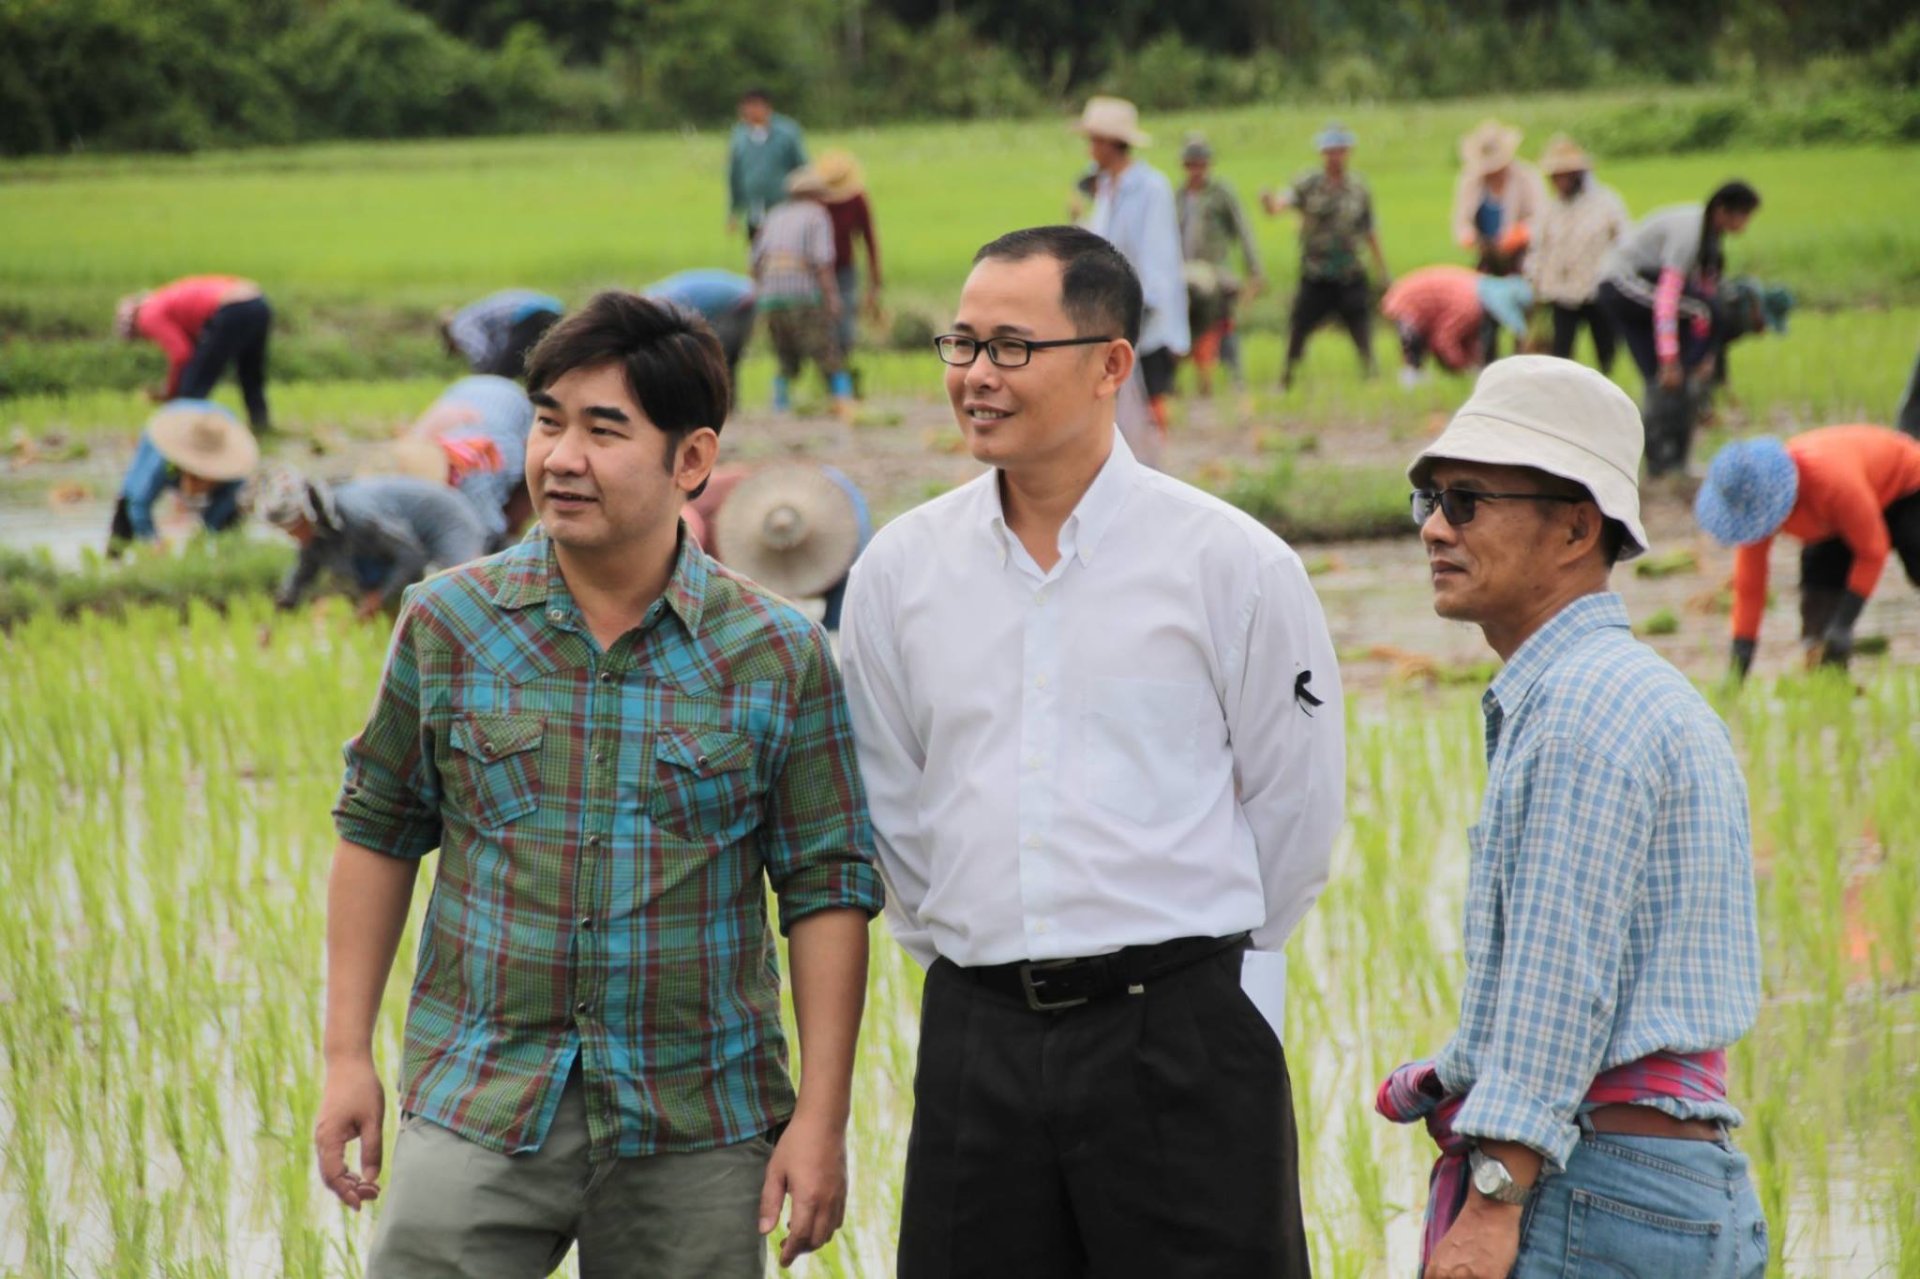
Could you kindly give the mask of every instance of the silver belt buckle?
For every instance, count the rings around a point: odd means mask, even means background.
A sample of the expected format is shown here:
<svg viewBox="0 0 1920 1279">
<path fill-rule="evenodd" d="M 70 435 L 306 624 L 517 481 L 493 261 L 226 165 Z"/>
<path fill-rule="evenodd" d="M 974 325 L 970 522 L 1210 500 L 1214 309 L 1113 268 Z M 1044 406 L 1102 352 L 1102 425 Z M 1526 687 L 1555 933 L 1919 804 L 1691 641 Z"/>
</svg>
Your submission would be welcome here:
<svg viewBox="0 0 1920 1279">
<path fill-rule="evenodd" d="M 1046 1000 L 1034 979 L 1034 972 L 1061 968 L 1071 965 L 1076 960 L 1064 959 L 1060 960 L 1031 962 L 1022 964 L 1019 970 L 1021 981 L 1029 1008 L 1041 1012 L 1055 1012 L 1080 1006 L 1089 1002 L 1088 997 L 1079 997 L 1062 1000 Z"/>
</svg>

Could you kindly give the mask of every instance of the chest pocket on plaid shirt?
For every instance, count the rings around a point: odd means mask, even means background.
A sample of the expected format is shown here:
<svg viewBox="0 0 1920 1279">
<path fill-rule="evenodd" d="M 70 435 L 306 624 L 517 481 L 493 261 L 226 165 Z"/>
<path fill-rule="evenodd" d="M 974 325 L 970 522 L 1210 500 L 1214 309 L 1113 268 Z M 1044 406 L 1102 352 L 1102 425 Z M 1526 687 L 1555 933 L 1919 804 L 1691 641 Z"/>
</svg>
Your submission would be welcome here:
<svg viewBox="0 0 1920 1279">
<path fill-rule="evenodd" d="M 668 728 L 657 733 L 650 812 L 654 821 L 681 839 L 703 842 L 718 838 L 734 838 L 744 833 L 755 807 L 753 738 L 745 734 L 716 729 Z"/>
<path fill-rule="evenodd" d="M 474 825 L 484 830 L 497 830 L 533 812 L 539 803 L 539 750 L 544 737 L 544 720 L 540 715 L 466 713 L 452 720 L 448 738 L 450 749 L 443 782 L 457 803 L 470 815 Z"/>
</svg>

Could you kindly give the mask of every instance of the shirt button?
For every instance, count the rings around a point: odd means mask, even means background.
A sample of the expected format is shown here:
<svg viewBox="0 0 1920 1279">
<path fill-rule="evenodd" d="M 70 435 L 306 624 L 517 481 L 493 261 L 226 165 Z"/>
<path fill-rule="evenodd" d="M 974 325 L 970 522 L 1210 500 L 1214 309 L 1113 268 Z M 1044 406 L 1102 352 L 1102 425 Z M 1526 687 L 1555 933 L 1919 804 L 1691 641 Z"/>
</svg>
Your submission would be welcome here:
<svg viewBox="0 0 1920 1279">
<path fill-rule="evenodd" d="M 481 745 L 482 753 L 490 755 L 494 753 L 494 745 L 489 741 L 483 741 Z"/>
<path fill-rule="evenodd" d="M 564 621 L 565 615 L 563 611 L 557 608 L 549 610 L 548 615 L 550 620 L 557 622 Z"/>
<path fill-rule="evenodd" d="M 594 763 L 603 764 L 607 761 L 608 756 L 606 750 L 596 750 L 593 755 Z"/>
<path fill-rule="evenodd" d="M 706 769 L 709 764 L 709 756 L 702 754 L 696 757 L 696 766 L 701 769 Z"/>
<path fill-rule="evenodd" d="M 583 916 L 579 922 L 579 927 L 584 930 L 591 930 L 594 926 L 594 919 L 590 916 Z"/>
<path fill-rule="evenodd" d="M 1025 846 L 1029 848 L 1039 848 L 1041 845 L 1041 838 L 1036 834 L 1030 834 L 1025 837 L 1024 842 Z"/>
<path fill-rule="evenodd" d="M 1036 591 L 1033 596 L 1035 604 L 1044 604 L 1048 598 L 1046 590 L 1042 589 Z"/>
<path fill-rule="evenodd" d="M 1033 682 L 1036 689 L 1045 689 L 1048 684 L 1048 677 L 1045 675 L 1038 675 Z"/>
<path fill-rule="evenodd" d="M 1040 756 L 1036 755 L 1029 755 L 1025 762 L 1027 767 L 1031 770 L 1037 770 L 1041 767 L 1042 763 Z"/>
<path fill-rule="evenodd" d="M 1034 932 L 1038 935 L 1047 935 L 1050 931 L 1050 924 L 1044 921 L 1035 924 Z"/>
<path fill-rule="evenodd" d="M 612 670 L 600 672 L 599 679 L 603 684 L 613 682 L 616 677 Z"/>
<path fill-rule="evenodd" d="M 597 834 L 588 836 L 586 843 L 589 848 L 597 849 L 601 843 L 601 837 Z"/>
<path fill-rule="evenodd" d="M 590 1011 L 590 1005 L 585 1001 L 577 1002 L 574 1009 L 576 1014 L 584 1016 Z"/>
</svg>

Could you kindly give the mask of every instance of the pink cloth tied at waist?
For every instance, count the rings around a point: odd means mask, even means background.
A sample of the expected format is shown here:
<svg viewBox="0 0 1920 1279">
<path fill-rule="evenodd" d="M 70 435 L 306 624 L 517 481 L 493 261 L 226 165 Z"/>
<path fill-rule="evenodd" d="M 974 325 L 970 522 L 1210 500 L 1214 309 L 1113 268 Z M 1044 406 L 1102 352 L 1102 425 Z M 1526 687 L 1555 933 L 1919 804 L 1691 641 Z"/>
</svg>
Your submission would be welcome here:
<svg viewBox="0 0 1920 1279">
<path fill-rule="evenodd" d="M 1440 1153 L 1430 1174 L 1429 1195 L 1422 1238 L 1421 1264 L 1423 1269 L 1463 1208 L 1470 1185 L 1468 1153 L 1474 1139 L 1454 1131 L 1453 1124 L 1468 1094 L 1446 1094 L 1431 1058 L 1399 1065 L 1379 1086 L 1375 1102 L 1378 1113 L 1397 1124 L 1422 1120 Z M 1726 1053 L 1719 1049 L 1693 1054 L 1659 1052 L 1604 1072 L 1593 1080 L 1582 1104 L 1583 1110 L 1605 1105 L 1639 1103 L 1655 1097 L 1718 1102 L 1726 1097 Z"/>
</svg>

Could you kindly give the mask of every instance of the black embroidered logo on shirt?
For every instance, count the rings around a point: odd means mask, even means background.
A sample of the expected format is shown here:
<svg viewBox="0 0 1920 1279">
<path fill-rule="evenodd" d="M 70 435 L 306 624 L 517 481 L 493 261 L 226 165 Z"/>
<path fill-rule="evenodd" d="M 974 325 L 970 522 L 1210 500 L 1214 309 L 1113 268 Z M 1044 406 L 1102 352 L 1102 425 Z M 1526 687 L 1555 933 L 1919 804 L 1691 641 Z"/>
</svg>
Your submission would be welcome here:
<svg viewBox="0 0 1920 1279">
<path fill-rule="evenodd" d="M 1296 677 L 1293 692 L 1296 702 L 1308 717 L 1313 717 L 1312 709 L 1324 705 L 1323 700 L 1316 696 L 1308 687 L 1312 676 L 1311 670 L 1302 670 Z"/>
</svg>

